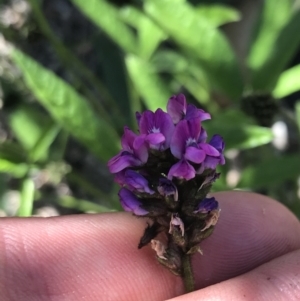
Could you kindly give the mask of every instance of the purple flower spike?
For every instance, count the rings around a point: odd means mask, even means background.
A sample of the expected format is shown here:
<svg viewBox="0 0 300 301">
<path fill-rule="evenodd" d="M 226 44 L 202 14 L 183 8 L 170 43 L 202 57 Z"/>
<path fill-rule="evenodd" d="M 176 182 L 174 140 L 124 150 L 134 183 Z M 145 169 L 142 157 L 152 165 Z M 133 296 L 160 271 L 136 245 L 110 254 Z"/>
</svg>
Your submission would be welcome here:
<svg viewBox="0 0 300 301">
<path fill-rule="evenodd" d="M 153 194 L 154 192 L 153 190 L 149 188 L 147 179 L 138 173 L 132 170 L 127 170 L 125 171 L 124 180 L 124 184 L 128 186 L 129 189 L 139 191 L 137 192 Z"/>
<path fill-rule="evenodd" d="M 195 106 L 191 104 L 187 105 L 185 96 L 182 94 L 178 94 L 180 95 L 175 95 L 170 98 L 167 105 L 167 111 L 170 115 L 172 119 L 174 124 L 176 124 L 183 119 L 190 120 L 196 118 L 199 122 L 205 120 L 209 119 L 211 118 L 210 114 L 206 112 L 201 109 L 196 108 Z"/>
<path fill-rule="evenodd" d="M 138 116 L 139 121 L 139 125 L 140 133 L 146 136 L 145 140 L 149 143 L 150 148 L 163 151 L 169 148 L 170 144 L 171 138 L 173 134 L 175 127 L 169 114 L 166 113 L 159 109 L 154 112 L 147 110 L 139 117 Z"/>
<path fill-rule="evenodd" d="M 177 188 L 173 182 L 165 178 L 160 178 L 159 181 L 159 185 L 157 188 L 158 192 L 163 196 L 169 196 L 173 195 L 174 197 L 174 201 L 178 201 L 178 193 Z"/>
<path fill-rule="evenodd" d="M 111 173 L 117 173 L 123 170 L 128 167 L 140 166 L 147 162 L 148 158 L 148 152 L 144 136 L 138 136 L 131 131 L 128 127 L 124 127 L 124 134 L 121 140 L 122 148 L 123 148 L 118 154 L 108 161 L 108 166 Z"/>
<path fill-rule="evenodd" d="M 218 209 L 218 203 L 214 197 L 210 197 L 212 198 L 206 198 L 199 203 L 197 210 L 194 211 L 194 213 L 201 213 L 205 214 L 217 209 Z"/>
<path fill-rule="evenodd" d="M 128 212 L 132 212 L 136 215 L 140 216 L 147 215 L 149 212 L 141 208 L 141 204 L 137 197 L 129 190 L 125 188 L 121 188 L 118 195 L 119 195 L 120 201 L 122 206 L 124 210 Z"/>
</svg>

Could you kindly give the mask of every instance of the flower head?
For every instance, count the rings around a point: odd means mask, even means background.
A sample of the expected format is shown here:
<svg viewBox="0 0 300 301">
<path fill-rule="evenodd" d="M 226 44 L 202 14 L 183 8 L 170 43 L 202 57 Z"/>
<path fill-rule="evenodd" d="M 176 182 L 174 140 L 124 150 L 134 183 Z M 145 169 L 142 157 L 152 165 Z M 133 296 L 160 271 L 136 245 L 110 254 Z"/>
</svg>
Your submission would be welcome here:
<svg viewBox="0 0 300 301">
<path fill-rule="evenodd" d="M 220 174 L 216 170 L 217 166 L 225 163 L 223 152 L 225 145 L 221 135 L 214 135 L 207 143 L 207 134 L 201 123 L 205 120 L 210 119 L 210 115 L 206 112 L 187 102 L 183 93 L 170 97 L 167 106 L 167 113 L 158 108 L 155 112 L 149 110 L 135 114 L 140 134 L 136 134 L 127 127 L 124 128 L 124 134 L 121 140 L 122 150 L 108 162 L 109 171 L 115 175 L 115 180 L 121 187 L 119 194 L 120 201 L 124 210 L 132 213 L 137 216 L 145 216 L 151 221 L 145 230 L 139 244 L 139 249 L 150 243 L 156 252 L 158 261 L 178 276 L 182 274 L 182 255 L 187 254 L 192 254 L 200 250 L 199 243 L 211 234 L 218 220 L 220 212 L 219 205 L 216 199 L 207 195 L 213 183 L 218 179 Z M 160 232 L 165 232 L 166 244 L 155 239 Z"/>
</svg>

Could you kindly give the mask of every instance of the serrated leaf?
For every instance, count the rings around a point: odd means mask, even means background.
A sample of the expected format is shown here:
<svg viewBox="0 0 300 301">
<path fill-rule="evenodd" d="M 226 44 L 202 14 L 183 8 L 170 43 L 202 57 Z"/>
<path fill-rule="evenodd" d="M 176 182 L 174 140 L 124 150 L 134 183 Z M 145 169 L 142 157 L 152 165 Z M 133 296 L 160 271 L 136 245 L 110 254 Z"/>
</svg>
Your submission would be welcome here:
<svg viewBox="0 0 300 301">
<path fill-rule="evenodd" d="M 241 95 L 243 86 L 239 69 L 236 57 L 224 35 L 217 29 L 204 19 L 200 18 L 192 6 L 181 1 L 167 0 L 145 0 L 145 10 L 177 44 L 199 60 L 202 66 L 207 73 L 211 81 L 215 86 L 234 99 L 238 99 Z"/>
<path fill-rule="evenodd" d="M 80 141 L 97 156 L 101 159 L 106 161 L 114 154 L 118 151 L 118 136 L 113 128 L 103 119 L 97 117 L 89 105 L 86 99 L 79 95 L 71 86 L 61 79 L 57 77 L 54 73 L 46 69 L 26 55 L 19 51 L 15 50 L 12 55 L 13 60 L 22 72 L 26 83 L 32 92 L 40 102 L 48 111 L 53 118 L 64 128 Z"/>
<path fill-rule="evenodd" d="M 270 47 L 270 51 L 266 59 L 257 67 L 253 70 L 252 75 L 252 87 L 256 90 L 269 91 L 271 92 L 274 88 L 279 77 L 282 71 L 284 70 L 295 54 L 299 47 L 300 41 L 300 35 L 297 34 L 300 27 L 300 9 L 293 14 L 293 15 L 287 23 L 278 33 L 274 42 Z"/>
<path fill-rule="evenodd" d="M 219 4 L 213 4 L 211 5 L 200 5 L 196 7 L 196 12 L 198 13 L 199 17 L 206 19 L 209 23 L 216 27 L 232 22 L 235 22 L 240 20 L 241 19 L 241 15 L 239 11 L 231 7 Z"/>
<path fill-rule="evenodd" d="M 282 98 L 296 92 L 300 90 L 300 79 L 299 81 L 300 75 L 300 65 L 297 65 L 287 70 L 282 73 L 281 74 L 279 78 L 275 88 L 273 92 L 273 95 L 277 98 Z"/>
<path fill-rule="evenodd" d="M 300 174 L 300 165 L 299 154 L 294 155 L 288 155 L 277 157 L 273 157 L 254 166 L 250 166 L 244 169 L 240 180 L 237 187 L 244 188 L 249 188 L 254 189 L 266 187 L 282 183 L 284 181 L 291 179 L 296 179 Z"/>
<path fill-rule="evenodd" d="M 145 104 L 147 108 L 153 111 L 165 105 L 171 95 L 171 93 L 163 83 L 161 78 L 156 74 L 154 69 L 152 65 L 141 59 L 137 57 L 132 55 L 128 55 L 126 59 L 126 65 L 131 79 L 135 87 L 138 92 L 142 97 Z"/>
<path fill-rule="evenodd" d="M 86 1 L 78 0 L 71 0 L 93 23 L 99 27 L 117 44 L 121 47 L 124 51 L 132 53 L 136 53 L 137 47 L 136 39 L 134 35 L 132 30 L 122 21 L 117 8 L 113 5 L 106 1 L 102 0 L 90 0 Z"/>
</svg>

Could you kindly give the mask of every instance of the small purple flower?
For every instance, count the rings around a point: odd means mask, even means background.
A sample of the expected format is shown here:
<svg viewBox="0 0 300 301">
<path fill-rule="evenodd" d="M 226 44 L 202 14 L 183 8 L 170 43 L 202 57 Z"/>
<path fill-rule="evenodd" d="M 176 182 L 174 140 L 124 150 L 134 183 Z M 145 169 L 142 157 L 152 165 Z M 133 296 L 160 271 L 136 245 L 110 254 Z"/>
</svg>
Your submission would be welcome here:
<svg viewBox="0 0 300 301">
<path fill-rule="evenodd" d="M 196 174 L 195 169 L 187 160 L 183 159 L 182 159 L 171 167 L 168 174 L 168 178 L 171 179 L 173 178 L 171 177 L 176 177 L 182 179 L 189 180 L 195 177 Z"/>
<path fill-rule="evenodd" d="M 136 114 L 139 126 L 140 133 L 146 137 L 145 140 L 149 143 L 150 148 L 163 151 L 170 147 L 170 141 L 174 131 L 175 127 L 169 114 L 164 112 L 160 109 L 158 109 L 154 112 L 148 110 L 141 114 L 142 115 Z"/>
<path fill-rule="evenodd" d="M 123 170 L 128 167 L 140 166 L 147 162 L 148 158 L 148 153 L 147 146 L 145 142 L 145 136 L 138 136 L 131 131 L 128 127 L 124 127 L 124 134 L 121 139 L 122 149 L 118 154 L 108 161 L 108 166 L 111 173 L 117 173 Z"/>
<path fill-rule="evenodd" d="M 194 212 L 195 213 L 201 213 L 205 214 L 217 209 L 218 209 L 218 203 L 214 197 L 210 197 L 212 198 L 206 198 L 200 202 L 197 208 Z"/>
<path fill-rule="evenodd" d="M 174 201 L 178 201 L 178 193 L 177 188 L 174 183 L 166 178 L 160 178 L 159 181 L 159 185 L 157 188 L 158 192 L 163 196 L 169 196 L 173 195 Z"/>
<path fill-rule="evenodd" d="M 173 95 L 169 100 L 167 106 L 167 111 L 170 115 L 172 119 L 174 124 L 176 124 L 183 119 L 189 120 L 195 118 L 200 121 L 206 120 L 211 118 L 210 114 L 201 109 L 199 109 L 195 106 L 191 104 L 187 105 L 185 96 L 182 94 L 178 94 L 180 95 Z"/>
<path fill-rule="evenodd" d="M 225 164 L 225 159 L 223 153 L 225 145 L 223 138 L 219 135 L 214 135 L 211 139 L 208 145 L 214 148 L 218 153 L 216 156 L 216 154 L 212 155 L 212 153 L 207 153 L 207 155 L 205 159 L 202 163 L 200 167 L 197 171 L 197 174 L 201 174 L 204 170 L 208 169 L 212 169 L 212 170 L 216 169 L 217 165 L 221 165 Z"/>
<path fill-rule="evenodd" d="M 223 154 L 225 146 L 225 143 L 222 137 L 221 136 L 216 134 L 211 139 L 209 143 L 211 145 L 216 149 L 219 151 L 220 155 L 220 163 L 218 164 L 224 165 L 225 163 L 225 159 Z"/>
<path fill-rule="evenodd" d="M 124 172 L 123 170 L 115 175 L 115 180 L 119 185 L 123 186 L 127 186 L 130 190 L 135 191 L 142 193 L 143 193 L 153 194 L 155 192 L 153 190 L 149 188 L 149 184 L 147 179 L 137 172 L 133 170 L 128 169 Z"/>
<path fill-rule="evenodd" d="M 118 195 L 119 195 L 121 205 L 125 211 L 134 213 L 136 215 L 140 216 L 147 215 L 149 212 L 141 208 L 141 204 L 137 197 L 129 190 L 125 188 L 121 188 Z"/>
<path fill-rule="evenodd" d="M 171 153 L 177 158 L 181 160 L 170 168 L 168 176 L 169 179 L 174 176 L 188 180 L 195 176 L 195 169 L 189 162 L 199 164 L 203 162 L 206 156 L 206 151 L 198 147 L 198 140 L 200 136 L 201 131 L 201 127 L 200 123 L 197 119 L 190 120 L 183 120 L 178 123 L 175 129 L 170 145 Z M 201 145 L 204 143 L 200 143 Z"/>
</svg>

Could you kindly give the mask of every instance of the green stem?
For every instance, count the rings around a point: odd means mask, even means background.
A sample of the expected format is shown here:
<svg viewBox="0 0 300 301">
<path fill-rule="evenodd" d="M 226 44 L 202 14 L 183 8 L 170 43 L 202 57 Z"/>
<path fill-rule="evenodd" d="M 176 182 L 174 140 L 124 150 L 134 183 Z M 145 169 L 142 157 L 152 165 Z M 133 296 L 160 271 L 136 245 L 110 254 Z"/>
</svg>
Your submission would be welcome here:
<svg viewBox="0 0 300 301">
<path fill-rule="evenodd" d="M 191 263 L 191 255 L 185 254 L 184 255 L 182 260 L 183 272 L 182 278 L 184 283 L 186 294 L 195 290 L 195 286 L 192 268 Z"/>
</svg>

